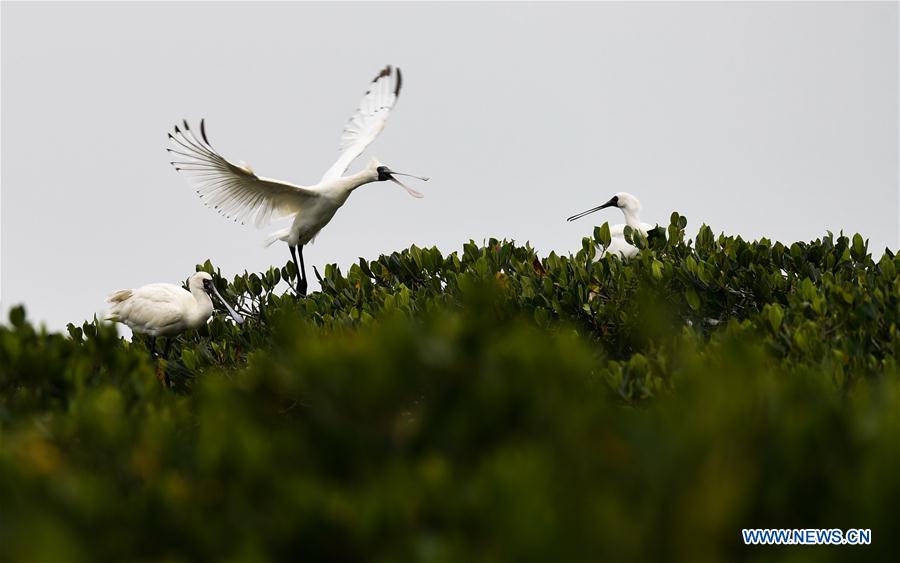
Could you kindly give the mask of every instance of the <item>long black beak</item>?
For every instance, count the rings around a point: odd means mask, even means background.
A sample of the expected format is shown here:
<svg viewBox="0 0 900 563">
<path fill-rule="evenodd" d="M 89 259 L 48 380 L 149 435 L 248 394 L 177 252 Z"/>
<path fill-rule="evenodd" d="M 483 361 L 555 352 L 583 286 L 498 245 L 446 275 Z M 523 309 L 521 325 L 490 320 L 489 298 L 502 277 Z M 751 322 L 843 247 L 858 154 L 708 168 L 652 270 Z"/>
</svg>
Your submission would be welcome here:
<svg viewBox="0 0 900 563">
<path fill-rule="evenodd" d="M 570 222 L 590 214 L 608 207 L 617 206 L 618 201 L 618 197 L 614 197 L 602 205 L 582 212 L 572 216 L 567 219 L 568 222 Z"/>
<path fill-rule="evenodd" d="M 399 185 L 405 189 L 411 196 L 418 198 L 423 198 L 425 195 L 409 187 L 393 176 L 398 175 L 406 176 L 418 179 L 422 181 L 427 181 L 430 179 L 428 177 L 424 177 L 416 176 L 411 174 L 395 172 L 396 171 L 390 171 L 388 174 L 391 181 Z"/>
<path fill-rule="evenodd" d="M 241 324 L 244 322 L 244 318 L 236 311 L 232 308 L 230 304 L 222 297 L 216 288 L 214 284 L 211 283 L 210 285 L 215 296 L 225 307 L 233 319 L 237 324 Z"/>
</svg>

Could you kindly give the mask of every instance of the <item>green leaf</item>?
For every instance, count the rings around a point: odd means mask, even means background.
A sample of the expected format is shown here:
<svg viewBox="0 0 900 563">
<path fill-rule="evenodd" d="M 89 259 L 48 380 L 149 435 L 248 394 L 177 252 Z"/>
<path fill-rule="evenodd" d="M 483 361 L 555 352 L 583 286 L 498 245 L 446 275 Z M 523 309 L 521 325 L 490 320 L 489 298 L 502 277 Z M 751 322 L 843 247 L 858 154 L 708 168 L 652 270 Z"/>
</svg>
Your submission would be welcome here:
<svg viewBox="0 0 900 563">
<path fill-rule="evenodd" d="M 698 249 L 706 250 L 710 250 L 714 239 L 713 234 L 711 230 L 708 226 L 704 224 L 701 227 L 696 238 L 696 245 Z"/>
<path fill-rule="evenodd" d="M 255 272 L 249 276 L 249 287 L 253 295 L 257 296 L 261 295 L 263 289 L 261 279 Z"/>
<path fill-rule="evenodd" d="M 867 242 L 864 241 L 861 235 L 857 233 L 853 235 L 852 241 L 851 254 L 854 259 L 858 261 L 863 261 L 867 254 Z"/>
<path fill-rule="evenodd" d="M 236 294 L 240 295 L 246 292 L 247 288 L 246 277 L 243 275 L 238 275 L 233 279 L 232 286 Z"/>
<path fill-rule="evenodd" d="M 692 288 L 688 288 L 685 293 L 686 299 L 689 305 L 692 310 L 697 311 L 700 309 L 700 300 L 699 296 L 696 291 Z"/>
<path fill-rule="evenodd" d="M 359 265 L 361 270 L 364 275 L 370 278 L 375 278 L 371 269 L 368 261 L 361 257 L 359 259 Z"/>
<path fill-rule="evenodd" d="M 72 323 L 68 323 L 66 327 L 69 334 L 72 339 L 78 341 L 82 341 L 83 332 L 81 328 L 76 326 Z"/>
<path fill-rule="evenodd" d="M 633 237 L 634 235 L 634 230 L 629 225 L 625 225 L 623 229 L 623 236 L 626 242 L 630 244 L 634 245 Z"/>
<path fill-rule="evenodd" d="M 697 266 L 696 271 L 698 276 L 700 280 L 703 284 L 709 284 L 712 278 L 710 272 L 711 268 L 709 266 L 706 262 L 700 262 Z"/>
<path fill-rule="evenodd" d="M 19 305 L 11 308 L 9 314 L 10 322 L 14 327 L 18 328 L 22 328 L 26 323 L 26 315 L 24 306 Z"/>
<path fill-rule="evenodd" d="M 896 275 L 896 269 L 893 258 L 889 257 L 886 252 L 879 262 L 879 266 L 883 274 L 889 278 L 894 278 Z"/>
<path fill-rule="evenodd" d="M 806 351 L 808 346 L 808 340 L 806 336 L 802 330 L 798 330 L 793 333 L 792 337 L 792 341 L 797 348 L 802 351 Z"/>
<path fill-rule="evenodd" d="M 198 363 L 196 353 L 192 350 L 188 348 L 183 348 L 181 356 L 182 362 L 188 369 L 192 370 L 196 370 Z"/>
<path fill-rule="evenodd" d="M 670 226 L 676 227 L 676 229 L 679 225 L 680 216 L 678 212 L 673 212 L 670 216 Z"/>
<path fill-rule="evenodd" d="M 772 303 L 774 304 L 769 304 L 765 307 L 768 320 L 772 330 L 777 332 L 780 329 L 784 315 L 784 311 L 778 303 Z"/>
<path fill-rule="evenodd" d="M 698 265 L 696 260 L 692 256 L 688 256 L 685 260 L 685 265 L 689 272 L 696 275 L 697 271 L 697 267 Z"/>
<path fill-rule="evenodd" d="M 594 228 L 593 235 L 594 241 L 605 249 L 609 246 L 611 239 L 610 231 L 608 222 L 604 222 L 603 225 Z"/>
</svg>

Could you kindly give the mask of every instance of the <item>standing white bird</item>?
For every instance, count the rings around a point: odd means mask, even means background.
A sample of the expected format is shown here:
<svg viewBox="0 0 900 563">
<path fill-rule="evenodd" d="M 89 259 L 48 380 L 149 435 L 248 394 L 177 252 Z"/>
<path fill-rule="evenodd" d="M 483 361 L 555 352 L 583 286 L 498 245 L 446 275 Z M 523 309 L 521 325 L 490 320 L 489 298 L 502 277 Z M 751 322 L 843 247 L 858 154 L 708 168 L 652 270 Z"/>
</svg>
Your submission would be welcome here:
<svg viewBox="0 0 900 563">
<path fill-rule="evenodd" d="M 638 214 L 641 209 L 641 204 L 637 197 L 626 192 L 619 192 L 604 204 L 569 217 L 567 221 L 571 222 L 594 212 L 610 207 L 617 207 L 621 209 L 626 219 L 626 223 L 610 227 L 611 242 L 604 252 L 601 252 L 600 257 L 604 256 L 606 253 L 617 254 L 624 258 L 632 257 L 639 252 L 638 248 L 628 243 L 624 236 L 624 229 L 626 225 L 646 236 L 648 231 L 654 228 L 654 226 L 640 221 Z"/>
<path fill-rule="evenodd" d="M 387 65 L 374 79 L 355 112 L 345 126 L 341 139 L 338 159 L 325 173 L 317 184 L 307 187 L 257 176 L 246 164 L 235 164 L 225 159 L 211 147 L 206 135 L 204 121 L 200 121 L 200 139 L 195 136 L 185 120 L 183 132 L 177 125 L 169 138 L 173 147 L 166 149 L 179 157 L 172 164 L 177 170 L 187 172 L 203 202 L 227 218 L 242 222 L 253 219 L 259 228 L 274 219 L 292 217 L 292 225 L 272 233 L 266 240 L 267 246 L 278 240 L 285 241 L 289 246 L 292 258 L 298 270 L 297 293 L 306 295 L 307 283 L 302 247 L 312 241 L 356 188 L 371 182 L 390 180 L 404 188 L 412 197 L 421 198 L 422 194 L 406 186 L 394 176 L 401 175 L 410 176 L 425 181 L 429 179 L 393 171 L 373 158 L 363 171 L 343 177 L 349 166 L 381 132 L 398 98 L 402 82 L 401 70 Z"/>
<path fill-rule="evenodd" d="M 227 302 L 216 289 L 211 276 L 205 272 L 197 272 L 188 279 L 188 291 L 178 285 L 166 283 L 149 284 L 133 289 L 119 290 L 109 295 L 106 301 L 112 305 L 104 320 L 123 323 L 135 332 L 145 334 L 151 337 L 151 356 L 156 355 L 156 337 L 168 337 L 163 357 L 167 358 L 173 339 L 172 337 L 190 329 L 198 328 L 207 322 L 214 310 L 210 294 L 215 296 L 220 300 L 236 323 L 242 324 L 244 320 Z"/>
</svg>

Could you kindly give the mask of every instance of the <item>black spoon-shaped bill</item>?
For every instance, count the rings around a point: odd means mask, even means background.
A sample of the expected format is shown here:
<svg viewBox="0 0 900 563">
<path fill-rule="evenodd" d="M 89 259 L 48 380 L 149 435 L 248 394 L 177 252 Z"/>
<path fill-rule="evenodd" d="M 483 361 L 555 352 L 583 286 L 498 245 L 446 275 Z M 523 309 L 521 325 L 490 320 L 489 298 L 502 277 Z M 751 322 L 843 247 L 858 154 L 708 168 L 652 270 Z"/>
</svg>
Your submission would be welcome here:
<svg viewBox="0 0 900 563">
<path fill-rule="evenodd" d="M 244 318 L 235 310 L 232 307 L 221 295 L 216 288 L 214 284 L 210 283 L 210 286 L 215 296 L 225 307 L 234 321 L 238 324 L 243 324 Z"/>
</svg>

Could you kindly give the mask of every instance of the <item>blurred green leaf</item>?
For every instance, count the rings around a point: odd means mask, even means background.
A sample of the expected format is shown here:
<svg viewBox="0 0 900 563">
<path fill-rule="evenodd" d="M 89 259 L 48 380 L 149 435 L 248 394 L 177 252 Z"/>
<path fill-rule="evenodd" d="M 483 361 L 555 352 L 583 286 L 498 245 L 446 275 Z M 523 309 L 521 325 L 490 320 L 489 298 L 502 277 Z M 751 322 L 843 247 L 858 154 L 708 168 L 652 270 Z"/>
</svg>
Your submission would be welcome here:
<svg viewBox="0 0 900 563">
<path fill-rule="evenodd" d="M 685 296 L 688 303 L 691 309 L 695 311 L 699 310 L 700 306 L 700 299 L 696 291 L 692 288 L 688 288 L 685 292 Z"/>
<path fill-rule="evenodd" d="M 445 255 L 435 248 L 413 247 L 347 266 L 326 265 L 319 288 L 303 298 L 274 286 L 297 273 L 292 264 L 226 278 L 208 261 L 201 265 L 247 318 L 240 328 L 220 313 L 197 330 L 183 332 L 166 359 L 149 357 L 150 338 L 136 333 L 129 343 L 107 322 L 70 323 L 61 335 L 29 324 L 23 308 L 13 308 L 0 334 L 0 557 L 12 561 L 374 560 L 527 561 L 727 561 L 737 559 L 735 531 L 748 525 L 893 528 L 896 519 L 897 473 L 900 469 L 898 354 L 900 350 L 900 282 L 891 250 L 874 261 L 862 236 L 830 235 L 790 244 L 714 234 L 705 224 L 692 241 L 683 234 L 688 220 L 673 212 L 668 228 L 648 232 L 647 247 L 635 259 L 595 261 L 596 246 L 608 241 L 608 224 L 594 229 L 576 254 L 538 255 L 532 247 L 494 237 Z M 892 561 L 900 542 L 884 531 L 863 555 L 865 559 Z M 844 551 L 779 551 L 757 558 L 832 560 L 846 558 Z"/>
</svg>

